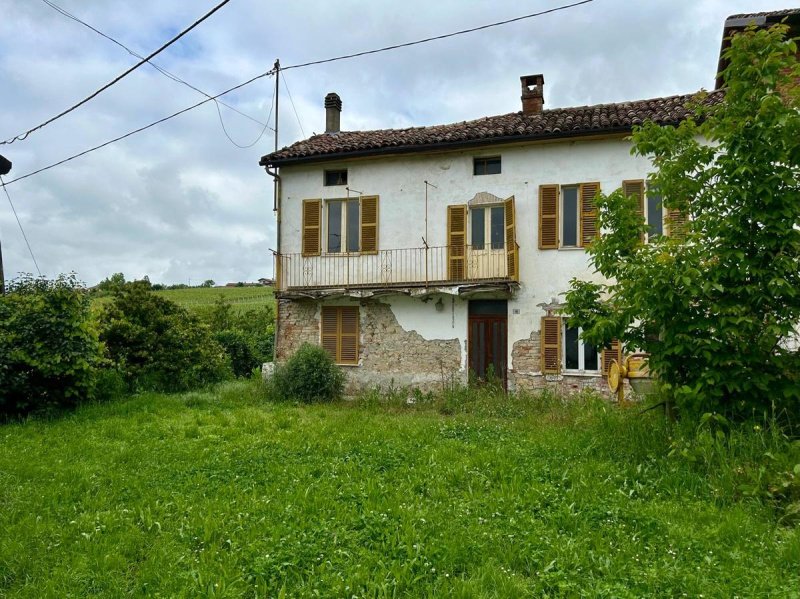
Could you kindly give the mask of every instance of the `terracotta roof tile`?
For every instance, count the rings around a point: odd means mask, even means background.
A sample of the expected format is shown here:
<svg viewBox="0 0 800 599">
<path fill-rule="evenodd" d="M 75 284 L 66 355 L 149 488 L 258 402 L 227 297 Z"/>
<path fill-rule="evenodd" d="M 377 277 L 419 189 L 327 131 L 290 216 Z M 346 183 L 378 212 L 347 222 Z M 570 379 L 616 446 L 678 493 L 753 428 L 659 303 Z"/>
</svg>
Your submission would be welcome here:
<svg viewBox="0 0 800 599">
<path fill-rule="evenodd" d="M 368 131 L 344 131 L 339 133 L 316 135 L 262 157 L 260 165 L 277 165 L 300 162 L 352 157 L 389 152 L 410 152 L 427 150 L 440 146 L 463 145 L 479 145 L 488 141 L 496 143 L 593 135 L 603 133 L 630 131 L 632 127 L 650 120 L 660 124 L 676 124 L 688 116 L 687 103 L 696 95 L 688 94 L 637 101 L 546 110 L 541 115 L 524 115 L 519 112 L 445 125 Z M 711 92 L 706 99 L 706 103 L 717 104 L 722 97 L 722 92 Z"/>
<path fill-rule="evenodd" d="M 763 17 L 782 17 L 800 13 L 800 8 L 790 8 L 781 10 L 760 12 L 739 14 L 729 16 L 727 20 L 736 19 L 756 18 Z"/>
</svg>

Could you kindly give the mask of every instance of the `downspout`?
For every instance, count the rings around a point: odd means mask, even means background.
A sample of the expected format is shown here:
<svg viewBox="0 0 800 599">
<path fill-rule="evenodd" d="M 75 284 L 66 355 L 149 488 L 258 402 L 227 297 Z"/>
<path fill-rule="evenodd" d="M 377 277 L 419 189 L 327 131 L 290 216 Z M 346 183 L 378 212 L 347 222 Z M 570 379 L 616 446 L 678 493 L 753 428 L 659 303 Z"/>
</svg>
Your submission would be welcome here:
<svg viewBox="0 0 800 599">
<path fill-rule="evenodd" d="M 275 266 L 273 276 L 276 286 L 276 290 L 279 290 L 280 281 L 278 275 L 280 270 L 281 248 L 281 194 L 282 192 L 281 179 L 276 168 L 271 171 L 269 166 L 265 166 L 265 171 L 273 178 L 274 186 L 274 203 L 273 210 L 276 216 L 276 228 L 277 234 L 275 260 Z M 276 300 L 274 341 L 273 346 L 273 364 L 276 364 L 277 354 L 277 350 L 279 335 L 280 317 L 279 300 Z"/>
</svg>

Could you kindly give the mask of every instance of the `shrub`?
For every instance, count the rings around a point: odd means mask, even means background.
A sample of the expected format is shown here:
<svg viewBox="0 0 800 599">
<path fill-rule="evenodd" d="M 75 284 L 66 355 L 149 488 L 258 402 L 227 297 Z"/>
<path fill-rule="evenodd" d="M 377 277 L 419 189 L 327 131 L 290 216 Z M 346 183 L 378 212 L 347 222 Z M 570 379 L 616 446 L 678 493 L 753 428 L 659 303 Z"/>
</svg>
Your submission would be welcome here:
<svg viewBox="0 0 800 599">
<path fill-rule="evenodd" d="M 96 370 L 100 357 L 99 344 L 90 319 L 90 300 L 85 290 L 72 275 L 50 280 L 27 275 L 10 283 L 6 295 L 0 296 L 0 415 L 18 415 L 41 409 L 73 406 L 80 401 L 93 398 Z"/>
<path fill-rule="evenodd" d="M 252 371 L 260 362 L 253 352 L 247 338 L 241 331 L 231 329 L 214 333 L 214 337 L 226 353 L 230 361 L 231 367 L 235 376 L 240 377 L 245 377 L 250 375 Z"/>
<path fill-rule="evenodd" d="M 274 344 L 275 316 L 272 306 L 266 305 L 240 313 L 234 311 L 230 302 L 226 300 L 221 294 L 209 312 L 201 316 L 210 327 L 212 331 L 235 331 L 241 334 L 248 346 L 249 350 L 253 357 L 253 366 L 259 365 L 265 362 L 272 361 Z M 232 362 L 236 358 L 228 352 Z"/>
<path fill-rule="evenodd" d="M 224 379 L 231 375 L 224 349 L 213 338 L 208 327 L 176 303 L 151 293 L 144 285 L 127 285 L 114 295 L 113 302 L 102 309 L 98 317 L 101 341 L 105 344 L 107 355 L 121 373 L 130 388 L 175 391 L 195 388 Z"/>
<path fill-rule="evenodd" d="M 277 368 L 271 380 L 275 394 L 279 399 L 288 400 L 297 400 L 305 403 L 331 401 L 341 397 L 344 387 L 344 373 L 333 361 L 325 350 L 320 347 L 306 343 L 301 346 L 285 363 Z"/>
</svg>

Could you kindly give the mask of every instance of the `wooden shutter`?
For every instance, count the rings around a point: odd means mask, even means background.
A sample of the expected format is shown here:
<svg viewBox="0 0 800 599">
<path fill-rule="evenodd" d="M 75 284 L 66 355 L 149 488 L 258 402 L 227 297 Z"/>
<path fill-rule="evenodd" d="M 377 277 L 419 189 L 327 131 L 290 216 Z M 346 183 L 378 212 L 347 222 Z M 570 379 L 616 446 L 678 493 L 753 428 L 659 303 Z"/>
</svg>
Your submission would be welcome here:
<svg viewBox="0 0 800 599">
<path fill-rule="evenodd" d="M 378 252 L 378 216 L 379 212 L 378 207 L 379 196 L 361 196 L 360 211 L 361 253 L 368 254 L 374 254 Z"/>
<path fill-rule="evenodd" d="M 505 238 L 507 265 L 507 276 L 513 280 L 519 281 L 519 263 L 518 265 L 519 254 L 517 247 L 515 231 L 515 206 L 514 195 L 504 201 L 505 233 Z"/>
<path fill-rule="evenodd" d="M 561 317 L 542 317 L 540 334 L 541 344 L 541 369 L 543 374 L 558 374 L 561 370 Z"/>
<path fill-rule="evenodd" d="M 581 247 L 589 247 L 594 240 L 599 235 L 599 231 L 597 227 L 597 209 L 594 200 L 600 188 L 599 183 L 582 183 L 579 187 L 580 219 L 580 237 L 579 241 Z"/>
<path fill-rule="evenodd" d="M 467 205 L 453 205 L 447 207 L 447 226 L 448 234 L 447 238 L 448 276 L 448 280 L 466 280 L 466 243 L 467 209 Z"/>
<path fill-rule="evenodd" d="M 359 330 L 359 310 L 357 306 L 344 306 L 339 308 L 340 330 L 339 358 L 337 363 L 346 364 L 358 364 Z"/>
<path fill-rule="evenodd" d="M 339 344 L 338 325 L 338 307 L 330 306 L 322 306 L 321 337 L 321 345 L 336 363 L 338 361 L 338 348 Z"/>
<path fill-rule="evenodd" d="M 622 185 L 623 192 L 626 197 L 634 196 L 638 199 L 637 212 L 641 218 L 645 219 L 644 192 L 644 180 L 625 180 Z M 644 242 L 644 231 L 640 235 L 640 240 Z"/>
<path fill-rule="evenodd" d="M 302 207 L 302 256 L 318 256 L 321 252 L 321 220 L 322 202 L 318 199 L 312 200 L 304 200 Z"/>
<path fill-rule="evenodd" d="M 539 249 L 557 249 L 559 244 L 558 202 L 559 196 L 559 185 L 540 185 L 539 190 Z"/>
<path fill-rule="evenodd" d="M 337 364 L 358 364 L 359 337 L 359 310 L 357 306 L 323 306 L 322 310 L 321 337 L 321 345 Z"/>
<path fill-rule="evenodd" d="M 685 237 L 687 220 L 687 215 L 678 209 L 672 208 L 667 210 L 667 235 L 681 238 Z"/>
<path fill-rule="evenodd" d="M 607 376 L 612 360 L 616 360 L 620 365 L 622 360 L 621 344 L 617 339 L 613 339 L 610 346 L 610 347 L 602 349 L 602 374 Z"/>
</svg>

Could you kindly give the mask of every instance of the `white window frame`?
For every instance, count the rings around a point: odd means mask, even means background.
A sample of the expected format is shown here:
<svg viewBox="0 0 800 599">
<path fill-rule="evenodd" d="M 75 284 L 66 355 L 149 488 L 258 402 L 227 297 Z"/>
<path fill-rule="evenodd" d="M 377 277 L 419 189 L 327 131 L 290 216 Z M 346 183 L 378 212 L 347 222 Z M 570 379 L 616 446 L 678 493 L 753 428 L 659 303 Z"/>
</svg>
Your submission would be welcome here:
<svg viewBox="0 0 800 599">
<path fill-rule="evenodd" d="M 602 372 L 602 350 L 596 349 L 597 359 L 597 369 L 587 370 L 585 367 L 585 343 L 582 339 L 583 328 L 578 327 L 578 369 L 568 369 L 566 366 L 566 332 L 568 328 L 575 328 L 567 326 L 568 317 L 562 317 L 561 322 L 562 329 L 561 332 L 561 363 L 563 372 L 573 374 L 591 374 L 595 375 Z"/>
<path fill-rule="evenodd" d="M 352 255 L 360 253 L 362 245 L 361 240 L 361 228 L 360 224 L 361 202 L 360 197 L 351 197 L 349 198 L 330 198 L 323 201 L 324 207 L 323 211 L 324 217 L 324 253 L 331 255 L 349 254 Z M 342 203 L 341 231 L 340 232 L 341 243 L 339 251 L 329 251 L 329 226 L 330 222 L 329 215 L 329 208 L 331 203 Z M 358 250 L 348 251 L 347 246 L 347 227 L 348 209 L 347 204 L 351 201 L 357 201 L 359 205 L 358 242 Z"/>
<path fill-rule="evenodd" d="M 488 251 L 493 250 L 498 251 L 505 250 L 505 203 L 492 203 L 490 204 L 479 204 L 472 206 L 468 206 L 468 246 L 472 249 L 476 251 Z M 484 209 L 484 248 L 475 250 L 472 237 L 473 233 L 472 221 L 473 217 L 473 210 Z M 502 227 L 501 226 L 502 234 L 501 239 L 503 246 L 500 248 L 493 248 L 491 238 L 491 217 L 492 209 L 500 207 L 503 211 L 503 216 L 501 221 Z"/>
</svg>

